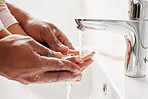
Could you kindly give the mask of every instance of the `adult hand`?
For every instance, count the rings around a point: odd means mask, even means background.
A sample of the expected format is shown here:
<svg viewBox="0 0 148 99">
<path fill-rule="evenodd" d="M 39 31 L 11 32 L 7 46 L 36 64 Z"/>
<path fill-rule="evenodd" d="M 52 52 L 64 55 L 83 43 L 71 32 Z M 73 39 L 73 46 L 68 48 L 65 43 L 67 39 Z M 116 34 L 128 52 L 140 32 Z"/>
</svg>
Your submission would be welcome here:
<svg viewBox="0 0 148 99">
<path fill-rule="evenodd" d="M 25 31 L 29 35 L 36 40 L 40 42 L 43 42 L 48 44 L 51 49 L 59 52 L 66 52 L 70 49 L 74 49 L 74 48 L 68 39 L 65 35 L 65 34 L 60 31 L 56 26 L 51 23 L 45 22 L 41 20 L 33 18 L 31 18 L 23 24 L 21 25 Z"/>
<path fill-rule="evenodd" d="M 68 60 L 77 64 L 81 67 L 82 71 L 87 68 L 90 64 L 94 62 L 92 58 L 94 56 L 95 52 L 91 52 L 91 53 L 84 55 L 81 57 L 78 55 L 76 55 L 76 52 L 74 56 L 70 56 L 63 58 L 67 60 Z M 71 53 L 72 53 L 72 52 L 71 51 Z"/>
<path fill-rule="evenodd" d="M 70 61 L 75 63 L 79 65 L 81 67 L 82 71 L 86 69 L 89 65 L 93 63 L 95 61 L 91 58 L 94 56 L 95 52 L 92 52 L 88 54 L 84 55 L 81 57 L 80 57 L 78 53 L 75 52 L 77 51 L 69 51 L 69 55 L 70 55 L 72 56 L 69 56 L 65 55 L 61 57 L 63 58 Z M 79 80 L 75 80 L 79 82 L 80 81 L 81 81 L 81 79 Z M 71 54 L 72 54 L 73 55 L 71 55 Z"/>
<path fill-rule="evenodd" d="M 81 79 L 81 68 L 76 64 L 67 60 L 60 59 L 61 57 L 61 53 L 52 51 L 38 43 L 34 40 L 31 38 L 27 36 L 15 35 L 10 35 L 12 36 L 8 36 L 0 40 L 0 75 L 4 76 L 9 79 L 14 80 L 15 80 L 24 84 L 35 83 L 39 83 L 54 82 L 71 80 L 72 79 L 77 80 Z"/>
</svg>

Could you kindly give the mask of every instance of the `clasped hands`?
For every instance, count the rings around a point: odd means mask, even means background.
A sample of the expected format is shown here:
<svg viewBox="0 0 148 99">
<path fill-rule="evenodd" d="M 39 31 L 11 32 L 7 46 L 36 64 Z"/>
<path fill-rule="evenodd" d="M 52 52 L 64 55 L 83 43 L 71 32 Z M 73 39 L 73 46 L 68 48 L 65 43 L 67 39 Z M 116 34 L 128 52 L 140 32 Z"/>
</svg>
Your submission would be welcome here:
<svg viewBox="0 0 148 99">
<path fill-rule="evenodd" d="M 58 82 L 63 81 L 67 81 L 71 80 L 80 81 L 82 77 L 81 71 L 82 72 L 89 65 L 94 61 L 90 58 L 92 58 L 95 53 L 96 52 L 92 52 L 89 54 L 85 55 L 81 58 L 80 59 L 79 52 L 79 51 L 74 50 L 74 48 L 70 42 L 67 38 L 55 25 L 36 19 L 29 19 L 25 24 L 21 24 L 21 26 L 29 36 L 13 35 L 8 36 L 0 40 L 0 51 L 4 53 L 0 53 L 1 57 L 0 56 L 2 62 L 0 66 L 1 70 L 1 75 L 4 76 L 9 79 L 18 81 L 19 82 L 24 84 L 37 83 Z M 44 46 L 37 42 L 47 43 L 48 44 L 50 48 L 48 48 Z"/>
<path fill-rule="evenodd" d="M 68 61 L 73 63 L 80 67 L 80 70 L 81 71 L 85 69 L 89 65 L 94 61 L 91 59 L 95 53 L 96 52 L 92 52 L 89 54 L 85 55 L 81 58 L 80 59 L 79 52 L 80 51 L 76 51 L 71 43 L 63 32 L 57 28 L 54 24 L 50 23 L 34 18 L 30 17 L 26 23 L 22 24 L 23 29 L 32 37 L 36 40 L 40 42 L 47 43 L 51 50 L 58 52 L 60 52 L 61 56 L 60 59 L 64 60 L 68 60 Z M 79 72 L 77 79 L 77 81 L 80 81 L 82 76 L 81 73 L 81 72 Z M 75 78 L 75 76 L 74 76 L 70 78 Z M 66 80 L 68 80 L 64 78 L 64 77 L 62 78 Z M 60 78 L 56 77 L 59 79 L 62 79 Z"/>
</svg>

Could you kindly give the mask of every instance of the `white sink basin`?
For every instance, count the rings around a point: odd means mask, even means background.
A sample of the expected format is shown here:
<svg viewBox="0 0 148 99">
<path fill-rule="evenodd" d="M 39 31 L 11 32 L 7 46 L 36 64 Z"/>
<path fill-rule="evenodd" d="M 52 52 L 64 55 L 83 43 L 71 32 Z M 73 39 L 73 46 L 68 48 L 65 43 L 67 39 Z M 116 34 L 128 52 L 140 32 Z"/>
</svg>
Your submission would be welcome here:
<svg viewBox="0 0 148 99">
<path fill-rule="evenodd" d="M 119 95 L 118 94 L 114 89 L 108 78 L 108 76 L 106 76 L 106 71 L 102 68 L 104 67 L 100 66 L 97 55 L 94 58 L 95 62 L 88 68 L 87 68 L 85 73 L 83 74 L 83 78 L 80 84 L 74 83 L 71 90 L 70 95 L 70 99 L 120 99 Z M 57 83 L 41 84 L 37 84 L 26 86 L 18 83 L 14 81 L 8 80 L 6 78 L 0 77 L 0 99 L 66 99 L 67 95 L 67 83 Z"/>
</svg>

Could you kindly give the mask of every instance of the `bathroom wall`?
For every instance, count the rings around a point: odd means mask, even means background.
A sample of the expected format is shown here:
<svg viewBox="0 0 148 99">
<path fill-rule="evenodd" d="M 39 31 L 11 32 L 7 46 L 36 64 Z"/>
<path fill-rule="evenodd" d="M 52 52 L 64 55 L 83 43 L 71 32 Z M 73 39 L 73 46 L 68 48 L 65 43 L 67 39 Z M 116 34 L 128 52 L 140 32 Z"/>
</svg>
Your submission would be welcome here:
<svg viewBox="0 0 148 99">
<path fill-rule="evenodd" d="M 31 13 L 35 16 L 42 19 L 53 23 L 57 25 L 68 37 L 73 43 L 76 46 L 78 46 L 78 36 L 75 21 L 74 23 L 74 18 L 77 17 L 95 18 L 102 19 L 128 19 L 128 12 L 127 14 L 128 8 L 128 0 L 12 0 L 6 0 L 14 3 L 23 9 Z M 84 35 L 84 45 L 87 45 L 92 46 L 92 49 L 96 48 L 104 52 L 110 53 L 116 55 L 122 56 L 124 55 L 125 47 L 125 43 L 124 38 L 120 33 L 116 33 L 108 32 L 108 33 L 101 31 L 87 31 Z"/>
<path fill-rule="evenodd" d="M 122 20 L 127 20 L 128 18 L 128 0 L 83 0 L 83 4 L 85 16 L 89 18 L 106 19 L 112 19 L 117 20 L 115 19 Z M 122 31 L 119 33 L 114 33 L 110 31 L 111 32 L 99 31 L 93 31 L 87 30 L 84 36 L 84 40 L 85 45 L 89 45 L 92 46 L 92 49 L 96 48 L 97 49 L 104 53 L 113 55 L 117 56 L 121 56 L 123 57 L 125 53 L 125 47 L 126 49 L 124 37 L 123 35 L 120 35 Z"/>
<path fill-rule="evenodd" d="M 38 18 L 45 20 L 49 22 L 51 22 L 58 26 L 68 37 L 73 43 L 74 45 L 78 45 L 78 36 L 76 28 L 76 25 L 74 19 L 79 16 L 79 17 L 83 16 L 82 7 L 82 0 L 8 0 L 6 1 L 14 3 L 18 6 L 26 11 L 30 12 L 33 15 Z"/>
</svg>

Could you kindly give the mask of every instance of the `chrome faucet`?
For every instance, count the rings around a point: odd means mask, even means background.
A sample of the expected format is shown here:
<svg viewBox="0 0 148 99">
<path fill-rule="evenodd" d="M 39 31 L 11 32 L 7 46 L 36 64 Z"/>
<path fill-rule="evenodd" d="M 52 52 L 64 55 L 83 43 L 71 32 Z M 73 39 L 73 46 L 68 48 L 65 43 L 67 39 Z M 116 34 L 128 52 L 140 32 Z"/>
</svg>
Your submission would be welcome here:
<svg viewBox="0 0 148 99">
<path fill-rule="evenodd" d="M 132 20 L 143 20 L 147 18 L 148 17 L 148 13 L 146 13 L 148 9 L 148 1 L 146 0 L 129 0 L 129 13 L 130 17 L 128 17 Z"/>
<path fill-rule="evenodd" d="M 103 30 L 115 32 L 123 34 L 125 38 L 127 46 L 127 49 L 125 57 L 125 75 L 129 77 L 133 77 L 137 78 L 144 77 L 146 74 L 146 64 L 148 61 L 147 55 L 148 43 L 148 18 L 147 20 L 148 12 L 148 1 L 146 0 L 129 0 L 129 12 L 128 10 L 129 16 L 129 20 L 109 20 L 91 19 L 75 19 L 76 22 L 78 26 L 77 27 L 79 30 L 84 31 L 87 29 L 99 30 Z"/>
</svg>

